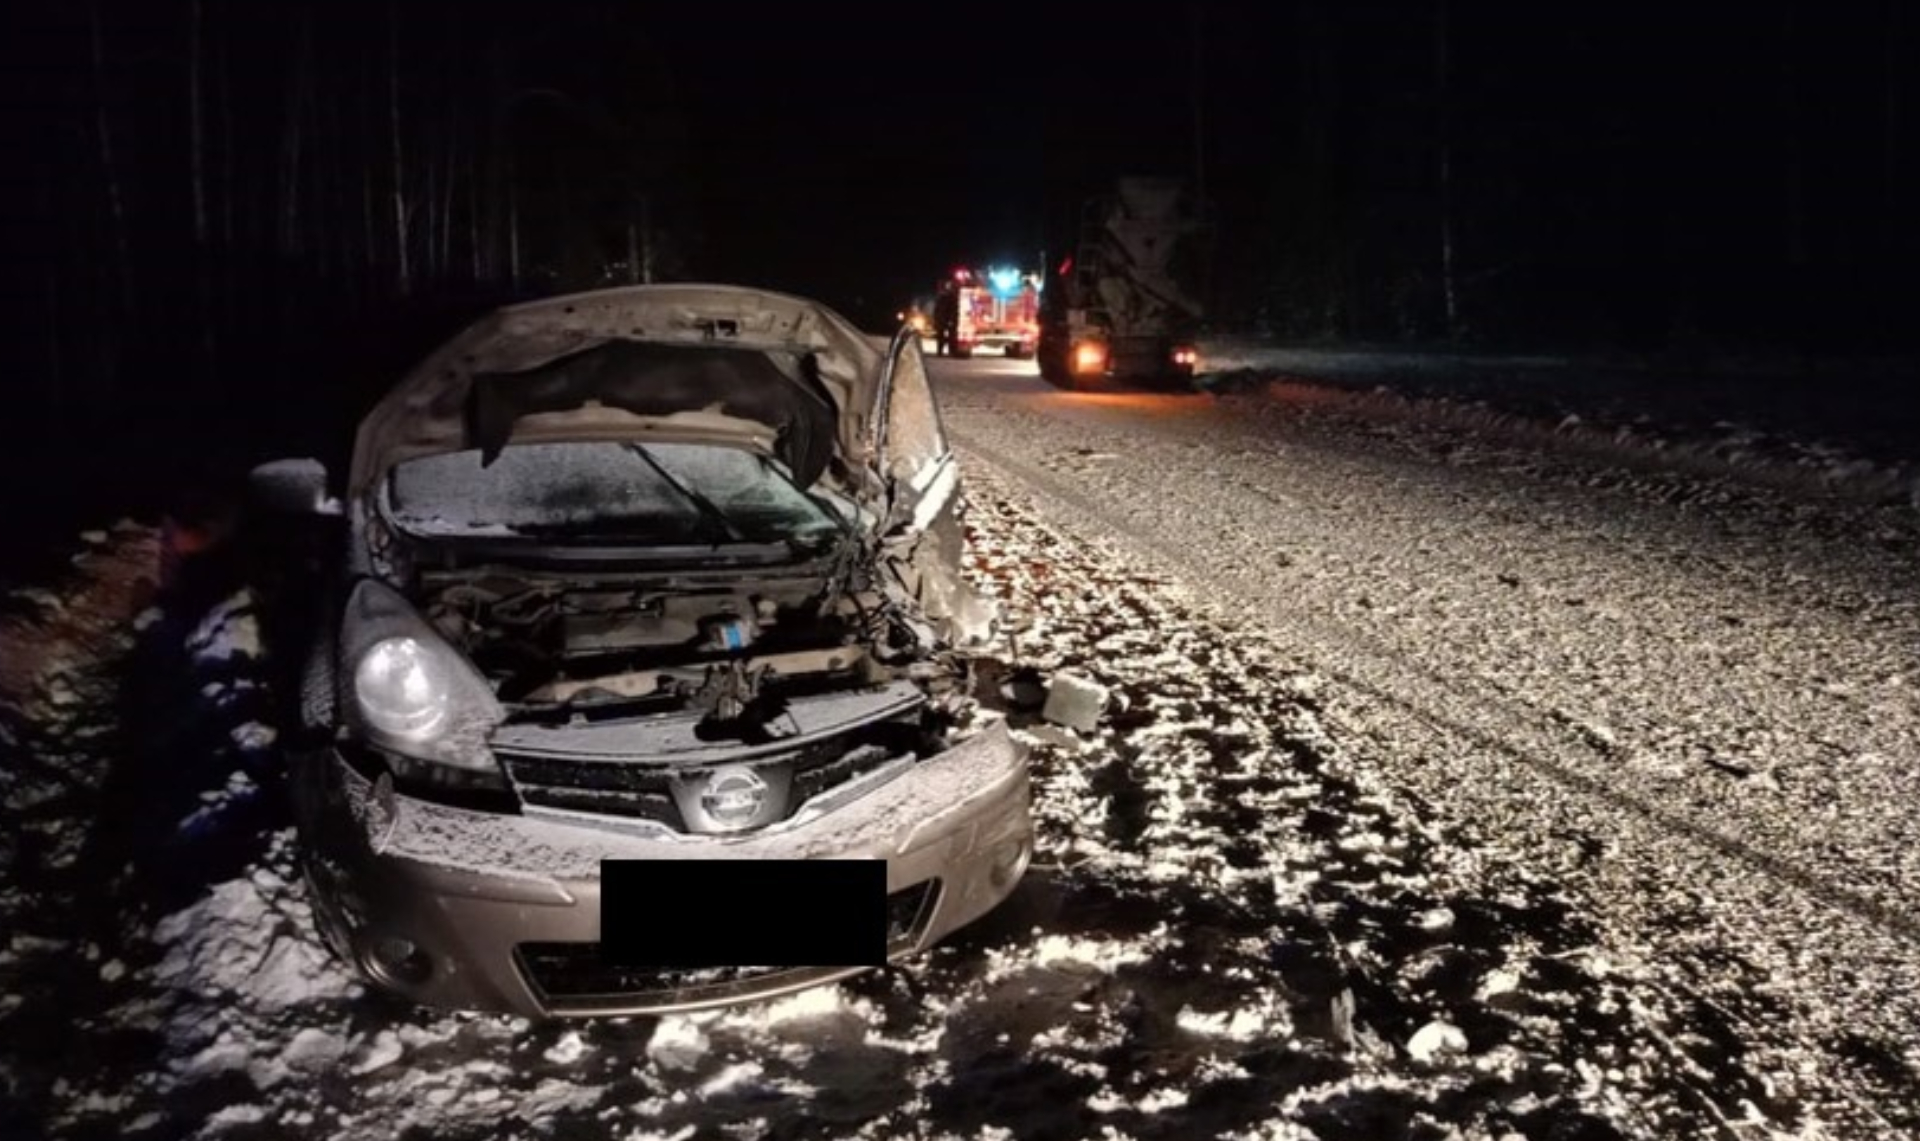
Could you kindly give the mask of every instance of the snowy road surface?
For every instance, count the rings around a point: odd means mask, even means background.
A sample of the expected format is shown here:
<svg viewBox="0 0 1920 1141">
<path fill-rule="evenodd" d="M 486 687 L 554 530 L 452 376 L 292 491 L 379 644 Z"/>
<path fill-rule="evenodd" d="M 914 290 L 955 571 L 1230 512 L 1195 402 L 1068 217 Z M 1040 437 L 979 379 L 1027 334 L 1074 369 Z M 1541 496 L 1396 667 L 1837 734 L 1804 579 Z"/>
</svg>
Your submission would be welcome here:
<svg viewBox="0 0 1920 1141">
<path fill-rule="evenodd" d="M 1014 621 L 979 667 L 979 690 L 1033 747 L 1041 844 L 1034 873 L 1009 906 L 913 966 L 719 1015 L 549 1025 L 396 1008 L 362 992 L 311 939 L 259 703 L 254 626 L 242 596 L 213 607 L 148 610 L 134 580 L 153 559 L 153 534 L 135 525 L 88 537 L 71 576 L 0 608 L 0 794 L 0 1137 L 1115 1138 L 1383 1139 L 1836 1138 L 1920 1136 L 1911 768 L 1915 761 L 1913 511 L 1782 500 L 1773 492 L 1520 450 L 1455 427 L 1367 419 L 1342 405 L 1242 396 L 1056 392 L 1016 364 L 984 359 L 935 369 L 969 485 L 972 572 Z M 1020 693 L 1069 668 L 1111 688 L 1103 725 L 1085 736 L 1041 723 Z M 160 832 L 123 876 L 129 820 Z"/>
<path fill-rule="evenodd" d="M 1525 865 L 1560 879 L 1620 954 L 1641 959 L 1679 995 L 1723 1017 L 1747 1054 L 1834 1084 L 1823 1092 L 1864 1112 L 1858 1127 L 1915 1130 L 1920 1002 L 1920 863 L 1913 774 L 1920 759 L 1915 586 L 1916 519 L 1911 507 L 1799 502 L 1751 485 L 1719 483 L 1505 447 L 1456 429 L 1372 420 L 1340 403 L 1144 392 L 1060 393 L 1011 363 L 942 368 L 947 421 L 969 459 L 1019 482 L 1046 515 L 1076 532 L 1121 537 L 1126 550 L 1197 591 L 1207 612 L 1248 638 L 1266 637 L 1324 680 L 1332 734 L 1355 764 Z"/>
</svg>

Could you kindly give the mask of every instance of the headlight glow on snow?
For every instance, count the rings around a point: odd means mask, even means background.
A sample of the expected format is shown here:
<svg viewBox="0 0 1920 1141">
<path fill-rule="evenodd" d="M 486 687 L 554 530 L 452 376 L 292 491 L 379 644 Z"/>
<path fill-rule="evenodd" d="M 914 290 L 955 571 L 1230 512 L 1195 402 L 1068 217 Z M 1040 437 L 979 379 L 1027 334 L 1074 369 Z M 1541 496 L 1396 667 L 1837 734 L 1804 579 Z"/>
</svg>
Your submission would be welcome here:
<svg viewBox="0 0 1920 1141">
<path fill-rule="evenodd" d="M 387 735 L 406 740 L 419 740 L 431 736 L 446 722 L 451 688 L 446 671 L 427 648 L 414 638 L 402 636 L 379 641 L 359 659 L 354 676 L 355 695 L 370 726 Z"/>
</svg>

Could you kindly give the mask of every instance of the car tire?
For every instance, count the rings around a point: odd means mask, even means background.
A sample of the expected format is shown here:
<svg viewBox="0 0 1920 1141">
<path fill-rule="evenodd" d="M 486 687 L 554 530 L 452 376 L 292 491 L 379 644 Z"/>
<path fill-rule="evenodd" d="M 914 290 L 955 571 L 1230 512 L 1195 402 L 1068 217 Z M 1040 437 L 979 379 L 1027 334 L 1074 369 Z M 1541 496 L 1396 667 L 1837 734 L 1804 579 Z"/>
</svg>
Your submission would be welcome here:
<svg viewBox="0 0 1920 1141">
<path fill-rule="evenodd" d="M 311 855 L 301 858 L 302 873 L 313 927 L 317 933 L 321 944 L 336 960 L 350 969 L 358 968 L 348 937 L 345 924 L 337 909 L 334 899 L 319 883 L 320 874 Z"/>
</svg>

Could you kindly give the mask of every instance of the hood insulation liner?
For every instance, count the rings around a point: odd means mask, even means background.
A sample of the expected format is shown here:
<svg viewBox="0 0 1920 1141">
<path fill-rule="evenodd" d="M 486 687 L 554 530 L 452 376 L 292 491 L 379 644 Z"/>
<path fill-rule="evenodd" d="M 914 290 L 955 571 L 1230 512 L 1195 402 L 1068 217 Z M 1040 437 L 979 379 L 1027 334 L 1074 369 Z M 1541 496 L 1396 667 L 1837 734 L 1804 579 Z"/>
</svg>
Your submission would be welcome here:
<svg viewBox="0 0 1920 1141">
<path fill-rule="evenodd" d="M 475 374 L 466 405 L 468 439 L 482 451 L 483 463 L 492 463 L 511 438 L 515 422 L 527 415 L 575 410 L 592 402 L 646 417 L 716 409 L 728 415 L 765 424 L 776 432 L 776 454 L 802 489 L 812 487 L 826 470 L 834 447 L 839 414 L 820 378 L 813 354 L 774 354 L 757 349 L 652 343 L 613 340 L 522 371 Z"/>
</svg>

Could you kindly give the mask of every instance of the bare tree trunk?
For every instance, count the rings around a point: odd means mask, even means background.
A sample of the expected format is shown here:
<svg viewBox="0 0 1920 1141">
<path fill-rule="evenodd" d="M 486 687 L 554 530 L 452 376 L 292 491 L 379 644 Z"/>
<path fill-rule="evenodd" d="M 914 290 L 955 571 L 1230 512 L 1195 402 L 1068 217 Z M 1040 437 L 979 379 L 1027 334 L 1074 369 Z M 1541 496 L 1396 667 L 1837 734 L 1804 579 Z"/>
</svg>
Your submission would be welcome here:
<svg viewBox="0 0 1920 1141">
<path fill-rule="evenodd" d="M 393 215 L 395 228 L 396 266 L 396 283 L 401 296 L 409 295 L 412 289 L 412 272 L 410 258 L 409 221 L 406 200 L 406 185 L 399 82 L 399 13 L 397 0 L 389 1 L 388 105 L 391 146 Z"/>
<path fill-rule="evenodd" d="M 95 140 L 102 171 L 108 207 L 110 236 L 114 251 L 114 265 L 117 288 L 118 316 L 124 319 L 132 315 L 134 308 L 134 286 L 125 201 L 114 145 L 107 99 L 104 38 L 98 0 L 90 0 L 87 11 L 88 16 L 91 64 L 95 98 Z"/>
<path fill-rule="evenodd" d="M 62 395 L 68 391 L 69 386 L 65 377 L 60 276 L 57 272 L 47 275 L 45 293 L 47 342 L 46 349 L 46 367 L 43 374 L 42 384 L 46 410 L 55 414 L 50 424 L 58 436 L 61 426 L 58 414 L 62 409 Z"/>
<path fill-rule="evenodd" d="M 1794 0 L 1788 0 L 1783 8 L 1782 47 L 1782 68 L 1780 94 L 1784 211 L 1785 232 L 1783 236 L 1786 256 L 1791 265 L 1803 265 L 1807 259 L 1804 190 L 1804 160 L 1802 140 L 1800 74 L 1798 55 L 1800 29 Z"/>
<path fill-rule="evenodd" d="M 1884 53 L 1883 100 L 1883 244 L 1894 249 L 1904 249 L 1906 207 L 1900 192 L 1904 173 L 1902 165 L 1904 128 L 1904 112 L 1901 83 L 1906 63 L 1903 14 L 1907 0 L 1887 0 L 1885 26 L 1883 30 Z"/>
<path fill-rule="evenodd" d="M 1449 340 L 1456 338 L 1460 330 L 1457 279 L 1455 259 L 1455 209 L 1453 175 L 1453 150 L 1450 81 L 1450 13 L 1448 0 L 1438 0 L 1436 15 L 1436 80 L 1438 91 L 1439 134 L 1438 145 L 1438 171 L 1440 187 L 1440 238 L 1446 334 Z"/>
<path fill-rule="evenodd" d="M 218 231 L 227 250 L 235 248 L 236 215 L 241 197 L 238 190 L 234 120 L 231 75 L 231 32 L 219 42 L 218 53 L 214 58 L 215 104 L 219 118 L 219 176 L 209 195 L 211 213 L 213 199 L 219 199 Z M 271 219 L 267 220 L 264 233 L 259 227 L 258 204 L 252 206 L 254 235 L 264 236 L 271 233 Z M 220 22 L 216 19 L 213 24 L 217 29 Z"/>
<path fill-rule="evenodd" d="M 376 268 L 380 263 L 380 245 L 376 211 L 374 132 L 370 128 L 375 96 L 374 64 L 370 53 L 363 58 L 354 136 L 355 142 L 355 155 L 360 171 L 359 190 L 362 236 L 360 265 L 364 272 L 363 282 L 368 298 L 377 295 L 384 283 L 376 278 Z"/>
<path fill-rule="evenodd" d="M 368 158 L 363 160 L 361 184 L 361 209 L 363 233 L 363 266 L 366 272 L 366 281 L 371 292 L 375 285 L 374 270 L 378 263 L 377 252 L 379 248 L 376 231 L 374 178 L 372 160 Z"/>
<path fill-rule="evenodd" d="M 645 208 L 630 205 L 626 230 L 627 251 L 626 256 L 628 284 L 640 284 L 642 280 L 641 251 L 641 223 L 637 215 L 639 209 Z"/>
<path fill-rule="evenodd" d="M 45 277 L 44 297 L 46 304 L 46 364 L 39 374 L 41 390 L 41 407 L 49 416 L 47 424 L 57 438 L 62 427 L 58 418 L 63 410 L 63 397 L 71 391 L 71 384 L 66 376 L 64 315 L 62 289 L 63 271 L 51 266 Z M 54 211 L 54 172 L 44 158 L 38 163 L 37 204 L 39 217 L 64 218 L 70 233 L 75 228 L 74 213 Z M 110 284 L 105 291 L 110 305 L 118 292 Z"/>
<path fill-rule="evenodd" d="M 449 126 L 443 182 L 441 193 L 439 240 L 439 264 L 443 275 L 451 277 L 453 220 L 453 210 L 457 183 L 456 172 L 460 148 L 460 125 L 457 119 Z"/>
<path fill-rule="evenodd" d="M 423 244 L 421 274 L 423 279 L 430 283 L 439 277 L 437 261 L 438 241 L 439 165 L 430 147 L 422 144 L 422 165 L 424 169 L 424 215 L 420 229 L 423 236 Z"/>
<path fill-rule="evenodd" d="M 517 177 L 518 161 L 510 150 L 506 164 L 507 235 L 510 283 L 514 291 L 519 291 L 522 278 L 520 227 L 518 201 L 518 181 Z"/>
<path fill-rule="evenodd" d="M 189 0 L 189 46 L 188 69 L 189 101 L 189 146 L 193 234 L 196 246 L 204 248 L 209 242 L 209 227 L 206 186 L 206 139 L 203 84 L 203 0 Z"/>
<path fill-rule="evenodd" d="M 1215 285 L 1214 233 L 1211 228 L 1212 212 L 1207 194 L 1205 132 L 1205 17 L 1203 0 L 1194 0 L 1192 17 L 1191 108 L 1193 121 L 1194 177 L 1195 205 L 1200 217 L 1208 221 L 1209 229 L 1200 236 L 1199 297 L 1203 314 L 1209 319 L 1213 318 Z"/>
<path fill-rule="evenodd" d="M 1206 200 L 1204 129 L 1203 13 L 1201 0 L 1194 0 L 1192 11 L 1192 30 L 1190 92 L 1191 113 L 1193 122 L 1193 149 L 1195 196 L 1203 204 Z"/>
<path fill-rule="evenodd" d="M 283 129 L 281 175 L 281 206 L 279 222 L 279 247 L 287 254 L 297 253 L 302 247 L 300 230 L 302 153 L 309 110 L 312 102 L 311 71 L 312 40 L 311 13 L 303 12 L 299 19 L 294 50 L 295 56 L 290 81 L 285 125 Z"/>
<path fill-rule="evenodd" d="M 468 218 L 468 234 L 471 278 L 476 284 L 486 279 L 483 244 L 477 161 L 470 156 L 466 180 L 466 202 Z"/>
<path fill-rule="evenodd" d="M 347 228 L 352 216 L 352 197 L 340 120 L 340 104 L 345 98 L 336 81 L 327 98 L 315 100 L 313 122 L 314 140 L 312 169 L 314 178 L 311 214 L 313 228 L 323 237 L 315 246 L 322 265 L 328 266 L 349 289 L 349 305 L 352 273 Z"/>
<path fill-rule="evenodd" d="M 640 226 L 642 242 L 641 261 L 641 279 L 643 283 L 650 284 L 654 282 L 656 277 L 656 246 L 651 218 L 651 197 L 643 194 L 640 199 Z"/>
</svg>

